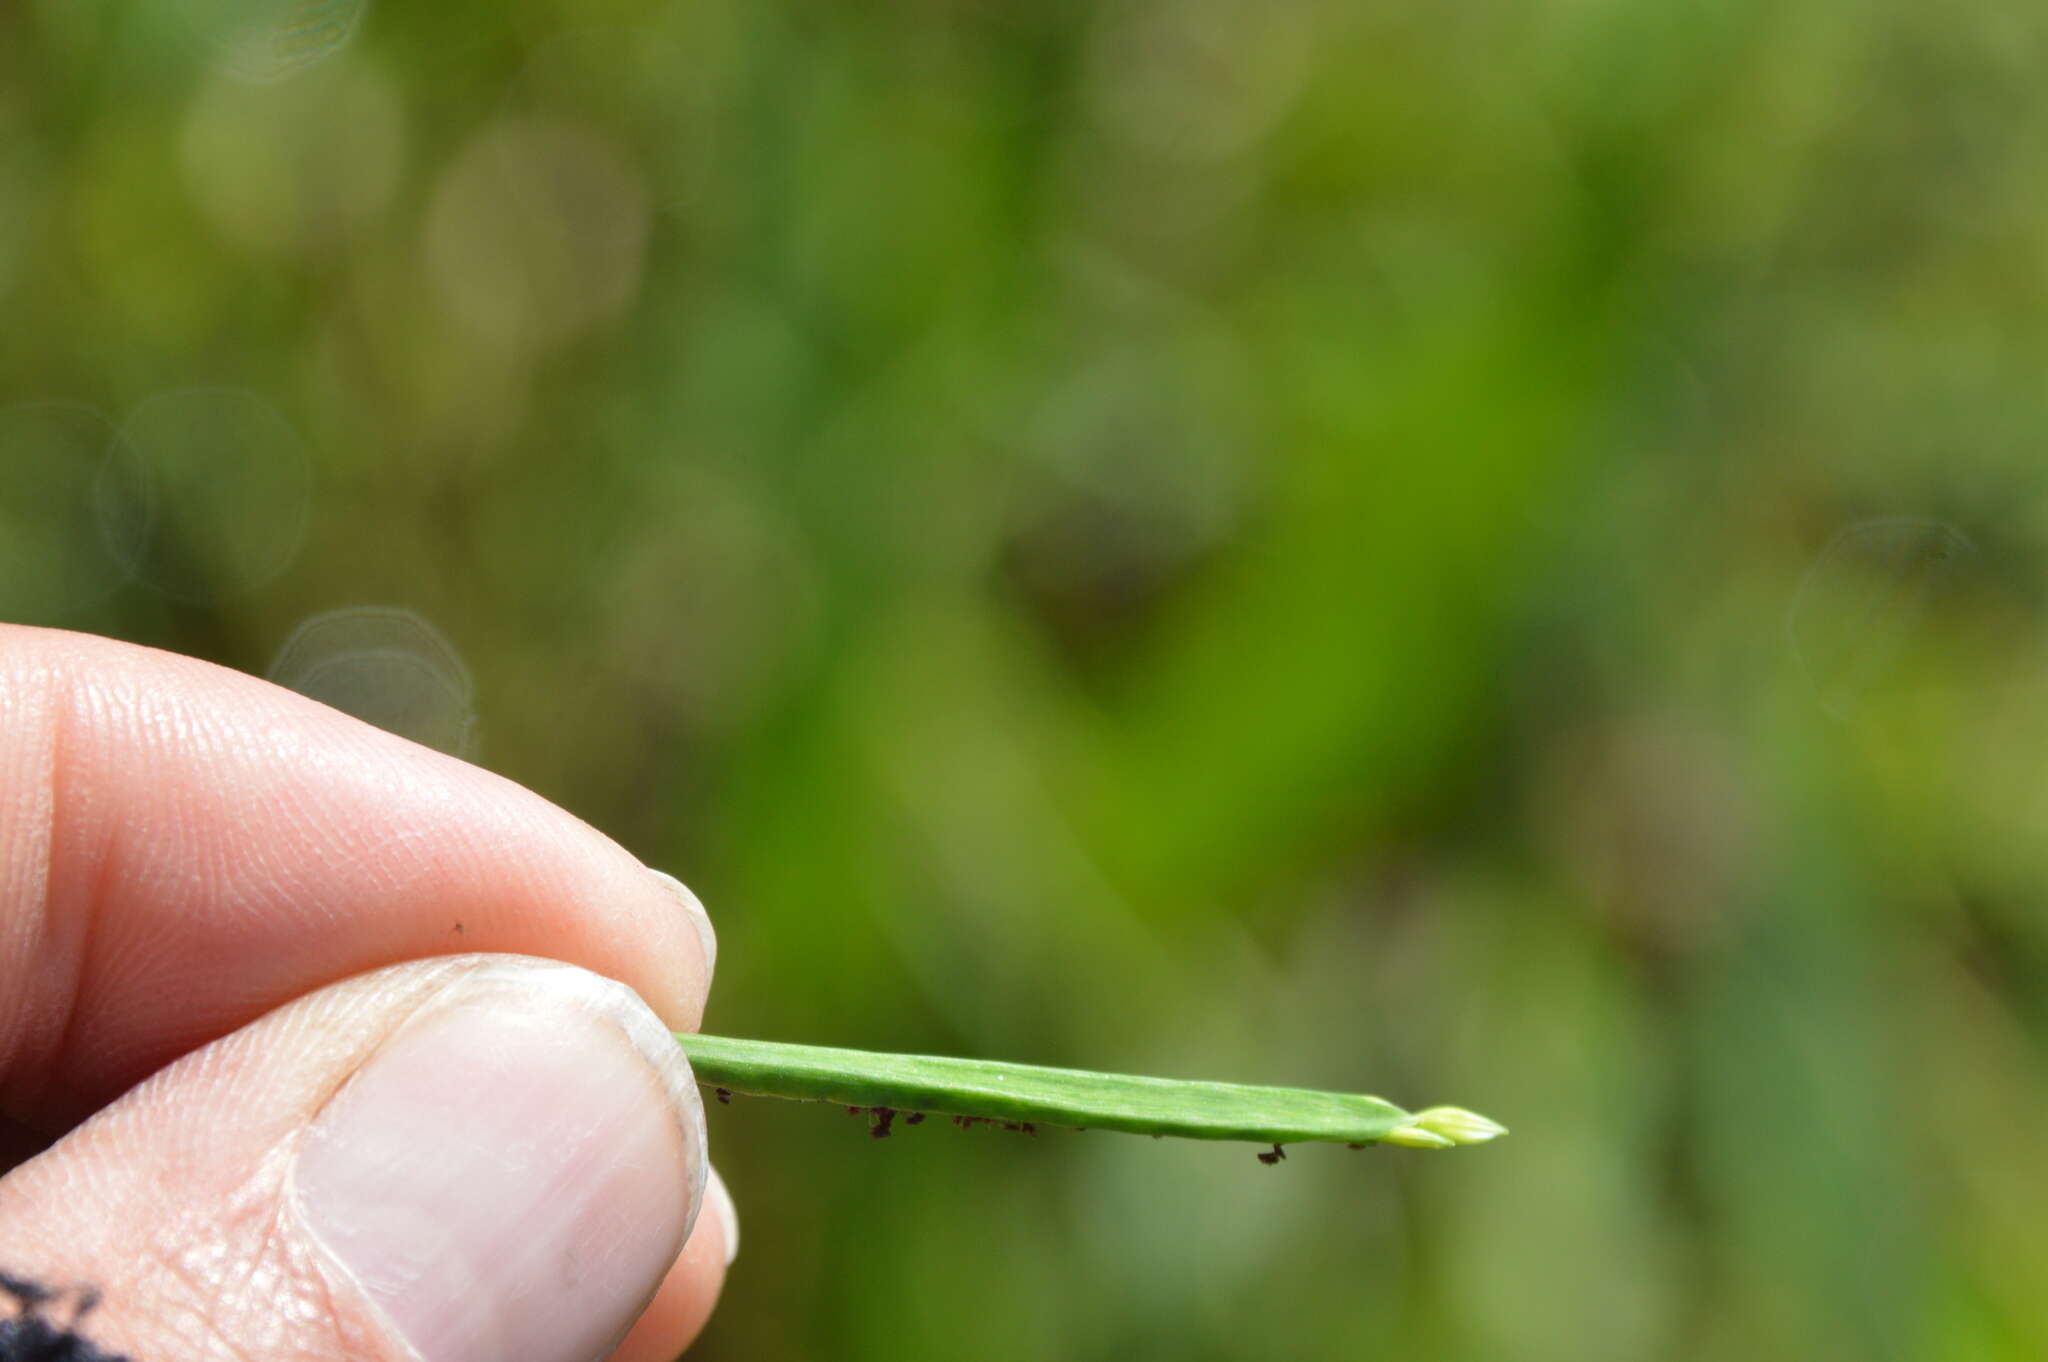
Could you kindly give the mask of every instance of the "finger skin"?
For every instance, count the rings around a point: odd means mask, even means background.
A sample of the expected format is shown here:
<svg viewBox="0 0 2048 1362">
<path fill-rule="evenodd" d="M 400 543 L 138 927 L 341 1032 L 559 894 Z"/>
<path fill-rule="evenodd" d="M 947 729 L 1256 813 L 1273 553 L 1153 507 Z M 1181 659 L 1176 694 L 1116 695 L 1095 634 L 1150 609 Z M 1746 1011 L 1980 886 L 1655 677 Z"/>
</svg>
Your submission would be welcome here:
<svg viewBox="0 0 2048 1362">
<path fill-rule="evenodd" d="M 408 1350 L 303 1227 L 294 1203 L 294 1171 L 310 1127 L 379 1047 L 465 977 L 505 959 L 497 956 L 420 962 L 350 980 L 302 999 L 173 1063 L 0 1181 L 0 1239 L 7 1269 L 53 1285 L 94 1287 L 102 1300 L 82 1331 L 102 1349 L 151 1362 L 192 1362 L 223 1357 L 262 1358 L 267 1362 L 406 1362 Z M 726 1266 L 716 1218 L 707 1208 L 690 1238 L 615 1355 L 623 1362 L 665 1362 L 690 1344 L 716 1297 Z M 550 1309 L 574 1310 L 580 1298 L 567 1287 Z M 453 1271 L 448 1290 L 462 1291 L 462 1273 Z"/>
<path fill-rule="evenodd" d="M 702 1330 L 713 1311 L 727 1271 L 726 1244 L 732 1229 L 720 1222 L 721 1212 L 707 1202 L 685 1247 L 651 1303 L 615 1351 L 610 1362 L 671 1362 Z"/>
<path fill-rule="evenodd" d="M 695 1029 L 708 980 L 702 948 L 692 925 L 634 858 L 599 833 L 508 780 L 393 736 L 265 682 L 191 659 L 78 634 L 0 625 L 0 1117 L 49 1134 L 65 1129 L 166 1063 L 320 986 L 397 961 L 468 952 L 522 953 L 564 960 L 631 985 L 674 1030 Z"/>
</svg>

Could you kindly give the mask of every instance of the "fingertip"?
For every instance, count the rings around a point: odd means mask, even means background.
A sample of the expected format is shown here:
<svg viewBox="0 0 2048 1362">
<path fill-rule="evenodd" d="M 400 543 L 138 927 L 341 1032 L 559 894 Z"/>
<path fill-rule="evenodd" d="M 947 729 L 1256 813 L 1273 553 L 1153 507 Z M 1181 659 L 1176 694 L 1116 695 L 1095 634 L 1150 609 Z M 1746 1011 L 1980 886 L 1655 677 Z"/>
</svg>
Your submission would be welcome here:
<svg viewBox="0 0 2048 1362">
<path fill-rule="evenodd" d="M 721 1246 L 725 1265 L 729 1268 L 737 1255 L 740 1243 L 739 1217 L 728 1187 L 715 1166 L 707 1164 L 706 1193 L 705 1210 L 711 1213 L 721 1228 Z"/>
<path fill-rule="evenodd" d="M 699 1337 L 715 1308 L 739 1240 L 738 1217 L 722 1178 L 713 1167 L 708 1172 L 703 1203 L 695 1227 L 677 1260 L 641 1316 L 611 1355 L 610 1362 L 671 1362 Z"/>
<path fill-rule="evenodd" d="M 683 919 L 688 923 L 699 944 L 702 969 L 703 992 L 708 992 L 715 971 L 718 949 L 716 931 L 702 902 L 681 880 L 664 872 L 649 868 L 648 873 L 680 910 Z"/>
</svg>

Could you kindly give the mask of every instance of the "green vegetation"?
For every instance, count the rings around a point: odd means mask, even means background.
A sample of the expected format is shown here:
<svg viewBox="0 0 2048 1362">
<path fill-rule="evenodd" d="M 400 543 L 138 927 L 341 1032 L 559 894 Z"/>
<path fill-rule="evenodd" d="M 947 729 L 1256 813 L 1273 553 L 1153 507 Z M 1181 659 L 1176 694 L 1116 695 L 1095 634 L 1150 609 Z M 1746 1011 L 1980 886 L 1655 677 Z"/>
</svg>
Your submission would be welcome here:
<svg viewBox="0 0 2048 1362">
<path fill-rule="evenodd" d="M 567 806 L 703 896 L 722 938 L 711 1031 L 1242 1081 L 1461 1097 L 1516 1129 L 1475 1157 L 1295 1156 L 1269 1176 L 1227 1144 L 1119 1139 L 894 1138 L 748 1101 L 710 1109 L 714 1153 L 748 1218 L 729 1293 L 695 1359 L 1430 1359 L 1434 1362 L 2033 1362 L 2048 1354 L 2048 628 L 2048 11 L 2030 0 L 1387 4 L 1386 0 L 505 1 L 494 5 L 300 3 L 274 33 L 236 36 L 253 0 L 0 4 L 0 397 L 0 445 L 0 616 L 111 633 L 264 673 L 281 654 L 318 694 L 455 749 Z M 301 625 L 352 606 L 406 607 L 440 632 L 311 660 Z"/>
</svg>

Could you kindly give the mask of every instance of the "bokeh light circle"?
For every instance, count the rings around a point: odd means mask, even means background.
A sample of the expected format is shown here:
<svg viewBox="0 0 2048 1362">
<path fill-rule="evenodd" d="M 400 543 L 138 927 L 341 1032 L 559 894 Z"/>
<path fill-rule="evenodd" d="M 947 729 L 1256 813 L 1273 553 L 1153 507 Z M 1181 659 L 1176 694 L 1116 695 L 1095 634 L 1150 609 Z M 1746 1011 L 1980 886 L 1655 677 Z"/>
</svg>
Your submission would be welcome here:
<svg viewBox="0 0 2048 1362">
<path fill-rule="evenodd" d="M 476 737 L 472 681 L 458 653 L 432 625 L 413 611 L 389 607 L 356 607 L 316 615 L 302 623 L 280 650 L 267 672 L 268 679 L 390 732 L 453 756 L 472 756 Z"/>
<path fill-rule="evenodd" d="M 307 453 L 295 429 L 267 400 L 243 388 L 170 389 L 136 406 L 103 464 L 96 499 L 102 536 L 107 547 L 133 578 L 168 596 L 199 604 L 250 591 L 274 579 L 290 565 L 301 545 L 310 507 L 311 477 Z"/>
<path fill-rule="evenodd" d="M 239 246 L 265 254 L 303 252 L 349 238 L 383 214 L 397 186 L 403 157 L 404 126 L 399 97 L 390 79 L 374 66 L 352 61 L 306 80 L 256 85 L 233 79 L 216 79 L 203 90 L 187 116 L 180 144 L 185 177 L 193 198 L 216 231 Z"/>
<path fill-rule="evenodd" d="M 217 54 L 225 70 L 242 79 L 262 82 L 283 80 L 329 58 L 346 46 L 359 28 L 369 0 L 182 0 L 185 22 L 200 41 Z"/>
<path fill-rule="evenodd" d="M 507 118 L 484 130 L 455 160 L 443 177 L 428 216 L 425 243 L 432 281 L 450 314 L 476 339 L 510 352 L 546 349 L 622 315 L 637 296 L 653 209 L 643 172 L 620 146 L 584 125 L 541 118 Z"/>
</svg>

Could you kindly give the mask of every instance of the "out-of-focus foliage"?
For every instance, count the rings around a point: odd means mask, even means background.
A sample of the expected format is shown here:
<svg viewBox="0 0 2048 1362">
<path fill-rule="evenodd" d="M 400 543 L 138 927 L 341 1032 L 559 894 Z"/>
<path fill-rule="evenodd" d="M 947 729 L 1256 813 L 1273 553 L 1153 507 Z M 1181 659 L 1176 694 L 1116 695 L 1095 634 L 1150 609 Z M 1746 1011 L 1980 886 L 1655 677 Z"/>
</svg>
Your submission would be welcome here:
<svg viewBox="0 0 2048 1362">
<path fill-rule="evenodd" d="M 702 1357 L 936 1359 L 2025 1359 L 2048 1357 L 2048 631 L 2048 10 L 2035 3 L 1221 0 L 368 4 L 343 0 L 24 0 L 0 6 L 0 617 L 106 632 L 265 671 L 460 751 L 566 805 L 703 894 L 724 941 L 710 1025 L 731 1034 L 1380 1092 L 1403 1104 L 1470 1103 L 1516 1133 L 1461 1155 L 1305 1149 L 1271 1169 L 1242 1149 L 1059 1133 L 1028 1140 L 929 1124 L 877 1143 L 831 1113 L 752 1102 L 714 1110 L 714 1150 L 745 1211 L 746 1246 Z"/>
</svg>

